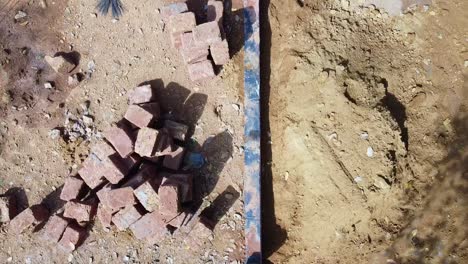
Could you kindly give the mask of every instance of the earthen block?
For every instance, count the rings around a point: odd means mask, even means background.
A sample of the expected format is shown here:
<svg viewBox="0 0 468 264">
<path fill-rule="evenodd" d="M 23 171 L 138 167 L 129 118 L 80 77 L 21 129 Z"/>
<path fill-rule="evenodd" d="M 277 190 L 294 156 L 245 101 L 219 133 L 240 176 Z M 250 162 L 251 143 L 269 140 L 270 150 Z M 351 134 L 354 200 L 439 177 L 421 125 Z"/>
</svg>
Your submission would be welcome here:
<svg viewBox="0 0 468 264">
<path fill-rule="evenodd" d="M 42 238 L 45 240 L 50 241 L 55 243 L 59 241 L 64 231 L 68 225 L 69 222 L 65 219 L 57 215 L 53 215 L 55 216 L 50 217 L 48 221 L 44 227 L 44 232 Z"/>
</svg>

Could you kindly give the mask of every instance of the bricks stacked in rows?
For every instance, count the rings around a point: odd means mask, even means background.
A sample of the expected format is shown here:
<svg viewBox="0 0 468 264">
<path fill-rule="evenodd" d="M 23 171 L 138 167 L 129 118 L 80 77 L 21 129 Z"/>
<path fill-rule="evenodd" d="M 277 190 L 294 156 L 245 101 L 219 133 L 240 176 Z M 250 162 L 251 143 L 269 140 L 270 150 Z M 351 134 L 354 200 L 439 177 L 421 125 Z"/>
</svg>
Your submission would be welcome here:
<svg viewBox="0 0 468 264">
<path fill-rule="evenodd" d="M 225 39 L 223 25 L 223 1 L 210 0 L 207 4 L 206 11 L 207 22 L 202 24 L 196 25 L 195 14 L 189 11 L 186 3 L 175 3 L 161 8 L 160 12 L 164 22 L 167 24 L 172 46 L 179 50 L 184 61 L 187 65 L 189 76 L 192 81 L 198 81 L 216 76 L 215 75 L 213 64 L 220 66 L 226 64 L 229 60 L 229 49 L 227 40 Z"/>
</svg>

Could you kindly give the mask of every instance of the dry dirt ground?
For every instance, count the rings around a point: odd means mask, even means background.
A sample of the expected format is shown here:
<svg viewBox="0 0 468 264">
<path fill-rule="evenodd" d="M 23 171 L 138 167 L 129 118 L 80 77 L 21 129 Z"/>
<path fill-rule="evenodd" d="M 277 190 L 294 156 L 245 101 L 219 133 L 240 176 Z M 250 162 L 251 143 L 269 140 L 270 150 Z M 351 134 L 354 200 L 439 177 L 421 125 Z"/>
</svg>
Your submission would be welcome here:
<svg viewBox="0 0 468 264">
<path fill-rule="evenodd" d="M 264 89 L 269 89 L 269 117 L 271 161 L 266 160 L 266 171 L 271 169 L 273 204 L 265 206 L 265 225 L 266 253 L 272 263 L 468 263 L 467 237 L 468 197 L 468 177 L 466 141 L 468 90 L 468 1 L 386 1 L 369 1 L 327 0 L 281 1 L 271 0 L 264 8 L 269 23 L 265 24 L 262 36 Z M 384 6 L 400 7 L 405 11 L 402 15 L 389 14 Z M 421 3 L 413 9 L 411 3 Z"/>
<path fill-rule="evenodd" d="M 10 192 L 23 196 L 29 205 L 43 202 L 53 211 L 60 211 L 62 204 L 58 198 L 65 177 L 76 170 L 89 152 L 89 143 L 95 140 L 94 136 L 72 143 L 50 138 L 49 130 L 64 126 L 66 111 L 78 115 L 83 113 L 83 105 L 89 104 L 89 111 L 95 120 L 93 125 L 99 132 L 121 119 L 127 107 L 127 93 L 139 84 L 150 83 L 155 90 L 164 111 L 170 113 L 172 117 L 190 125 L 193 139 L 190 147 L 205 154 L 208 161 L 201 171 L 195 172 L 198 197 L 203 199 L 202 209 L 212 205 L 216 207 L 213 217 L 220 220 L 215 227 L 213 235 L 205 248 L 193 251 L 185 248 L 179 238 L 167 239 L 159 245 L 149 246 L 133 238 L 130 233 L 103 229 L 98 221 L 89 228 L 89 235 L 84 244 L 72 254 L 62 254 L 54 244 L 39 240 L 41 230 L 26 232 L 16 237 L 8 234 L 4 225 L 0 234 L 0 262 L 21 263 L 197 263 L 236 263 L 243 259 L 243 203 L 242 199 L 243 155 L 243 132 L 242 63 L 242 54 L 236 46 L 239 40 L 232 40 L 232 60 L 214 79 L 199 83 L 190 82 L 181 57 L 171 44 L 158 10 L 170 1 L 154 0 L 124 0 L 125 14 L 118 20 L 97 14 L 95 0 L 54 1 L 50 0 L 1 0 L 0 5 L 0 89 L 1 93 L 0 166 L 0 193 Z M 62 51 L 79 65 L 75 71 L 83 74 L 85 78 L 76 88 L 67 85 L 67 77 L 53 72 L 44 62 L 44 55 L 52 55 Z M 242 19 L 228 12 L 226 16 L 226 32 L 236 32 L 242 28 Z M 54 81 L 55 89 L 45 89 L 43 84 L 48 81 Z M 19 11 L 25 12 L 28 17 L 14 20 Z M 203 22 L 203 14 L 196 18 Z M 199 9 L 194 0 L 191 5 Z"/>
</svg>

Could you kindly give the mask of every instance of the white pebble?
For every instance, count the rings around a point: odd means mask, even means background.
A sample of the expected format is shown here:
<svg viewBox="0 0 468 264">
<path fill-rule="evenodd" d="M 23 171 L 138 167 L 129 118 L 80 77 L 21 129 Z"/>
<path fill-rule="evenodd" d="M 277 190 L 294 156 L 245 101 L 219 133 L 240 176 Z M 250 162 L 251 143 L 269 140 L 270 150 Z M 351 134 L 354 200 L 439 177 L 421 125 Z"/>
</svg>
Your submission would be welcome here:
<svg viewBox="0 0 468 264">
<path fill-rule="evenodd" d="M 367 149 L 367 156 L 369 157 L 373 157 L 374 153 L 374 149 L 373 151 L 372 147 L 369 146 Z"/>
</svg>

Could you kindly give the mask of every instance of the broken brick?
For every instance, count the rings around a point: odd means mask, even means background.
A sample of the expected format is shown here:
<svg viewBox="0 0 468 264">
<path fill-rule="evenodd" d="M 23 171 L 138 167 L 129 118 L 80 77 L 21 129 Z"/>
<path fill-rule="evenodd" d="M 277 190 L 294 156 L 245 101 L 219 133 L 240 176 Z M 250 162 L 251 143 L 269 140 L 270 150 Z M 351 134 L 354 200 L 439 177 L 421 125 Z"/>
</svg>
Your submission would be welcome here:
<svg viewBox="0 0 468 264">
<path fill-rule="evenodd" d="M 166 120 L 164 124 L 164 126 L 167 130 L 169 132 L 170 136 L 176 139 L 181 141 L 185 141 L 187 132 L 188 132 L 189 127 L 187 125 L 173 121 L 169 120 Z"/>
<path fill-rule="evenodd" d="M 177 147 L 175 151 L 170 154 L 172 155 L 167 155 L 164 157 L 163 164 L 164 167 L 174 170 L 178 170 L 182 164 L 185 152 L 184 148 L 182 147 Z"/>
<path fill-rule="evenodd" d="M 118 230 L 122 231 L 129 227 L 139 219 L 143 216 L 142 215 L 135 206 L 128 206 L 121 210 L 112 217 L 112 221 L 116 226 Z"/>
<path fill-rule="evenodd" d="M 99 197 L 102 204 L 108 208 L 112 210 L 114 209 L 118 209 L 131 205 L 135 204 L 135 200 L 133 192 L 133 189 L 130 187 L 126 187 L 124 188 L 120 188 L 114 189 L 104 192 L 100 195 L 102 197 Z"/>
<path fill-rule="evenodd" d="M 210 46 L 210 52 L 212 57 L 215 64 L 216 65 L 223 65 L 227 64 L 230 58 L 229 51 L 228 43 L 227 40 L 223 40 L 225 41 L 217 42 L 215 43 Z"/>
<path fill-rule="evenodd" d="M 208 49 L 205 47 L 200 47 L 198 48 L 185 48 L 181 50 L 181 54 L 183 59 L 186 64 L 189 64 L 207 60 L 209 53 Z"/>
<path fill-rule="evenodd" d="M 80 192 L 84 186 L 84 181 L 78 178 L 73 176 L 69 176 L 65 181 L 59 198 L 65 201 L 69 201 L 75 199 L 77 199 Z"/>
<path fill-rule="evenodd" d="M 193 35 L 195 43 L 200 46 L 207 47 L 217 42 L 221 42 L 222 41 L 220 28 L 217 22 L 213 21 L 214 22 L 209 22 L 198 25 L 193 29 Z"/>
<path fill-rule="evenodd" d="M 158 189 L 157 188 L 150 179 L 142 184 L 137 188 L 134 190 L 134 194 L 138 200 L 143 206 L 147 211 L 151 212 L 158 208 L 159 201 L 159 197 L 156 191 Z"/>
<path fill-rule="evenodd" d="M 146 214 L 133 224 L 129 227 L 137 239 L 142 239 L 149 238 L 153 239 L 157 238 L 162 239 L 167 231 L 166 224 L 163 220 L 159 212 L 154 210 L 154 212 Z"/>
<path fill-rule="evenodd" d="M 108 228 L 111 226 L 112 216 L 113 211 L 109 209 L 102 205 L 99 205 L 98 209 L 97 210 L 97 217 L 101 223 L 103 227 Z"/>
<path fill-rule="evenodd" d="M 60 248 L 64 251 L 67 252 L 71 252 L 75 250 L 78 245 L 84 237 L 85 233 L 84 229 L 80 227 L 75 225 L 71 225 L 66 228 L 62 236 L 62 237 L 58 243 Z"/>
<path fill-rule="evenodd" d="M 210 60 L 206 60 L 204 61 L 203 61 L 191 64 L 188 65 L 188 70 L 190 78 L 193 81 L 197 81 L 202 80 L 208 78 L 214 77 L 215 75 L 214 69 L 212 64 Z"/>
<path fill-rule="evenodd" d="M 160 207 L 160 212 L 169 216 L 172 215 L 176 216 L 180 209 L 179 188 L 178 184 L 170 181 L 163 180 L 163 182 L 159 188 L 158 192 L 160 200 L 159 209 Z"/>
<path fill-rule="evenodd" d="M 42 238 L 45 240 L 53 242 L 58 242 L 65 230 L 68 225 L 68 221 L 65 219 L 57 215 L 53 215 L 55 216 L 50 217 L 48 221 L 44 227 L 44 232 Z"/>
<path fill-rule="evenodd" d="M 138 105 L 130 105 L 127 110 L 124 116 L 124 118 L 131 122 L 133 124 L 140 128 L 147 127 L 151 123 L 153 119 L 153 115 L 142 107 Z"/>
<path fill-rule="evenodd" d="M 114 153 L 115 153 L 115 151 L 112 146 L 111 146 L 106 142 L 102 140 L 100 141 L 91 147 L 91 153 L 93 153 L 101 160 L 103 160 Z"/>
<path fill-rule="evenodd" d="M 222 26 L 223 8 L 223 3 L 222 1 L 218 1 L 210 0 L 207 4 L 207 20 L 208 22 L 212 22 L 213 21 L 218 22 L 218 25 Z"/>
<path fill-rule="evenodd" d="M 133 141 L 131 137 L 121 128 L 117 127 L 110 127 L 104 134 L 105 138 L 110 142 L 115 149 L 120 155 L 122 157 L 126 157 L 133 153 Z"/>
<path fill-rule="evenodd" d="M 167 21 L 169 18 L 170 17 L 177 14 L 183 13 L 188 11 L 188 7 L 186 3 L 184 2 L 177 2 L 163 7 L 160 9 L 160 13 L 162 17 L 163 21 Z"/>
<path fill-rule="evenodd" d="M 10 221 L 9 226 L 9 230 L 14 234 L 19 234 L 32 225 L 37 224 L 45 220 L 48 216 L 48 210 L 42 205 L 35 205 L 26 209 L 19 214 Z"/>
<path fill-rule="evenodd" d="M 131 92 L 129 94 L 129 103 L 132 104 L 140 104 L 150 102 L 153 98 L 153 91 L 151 87 L 151 85 L 143 85 L 137 87 Z"/>
<path fill-rule="evenodd" d="M 137 138 L 135 144 L 135 152 L 142 156 L 147 157 L 151 157 L 153 154 L 158 137 L 158 131 L 155 129 L 144 127 L 138 131 L 138 133 Z"/>
<path fill-rule="evenodd" d="M 182 33 L 185 32 L 192 31 L 192 29 L 196 27 L 196 23 L 195 16 L 193 12 L 185 12 L 187 13 L 183 13 L 172 15 L 174 16 L 169 17 L 168 26 L 169 30 L 173 33 L 178 32 Z"/>
<path fill-rule="evenodd" d="M 81 203 L 81 202 L 70 201 L 65 204 L 63 216 L 67 218 L 69 218 L 77 220 L 77 222 L 86 222 L 91 220 L 92 216 L 91 214 L 92 210 L 92 206 L 88 204 Z"/>
<path fill-rule="evenodd" d="M 97 156 L 92 153 L 85 159 L 85 160 L 82 165 L 82 168 L 77 171 L 80 176 L 84 181 L 91 189 L 95 189 L 96 187 L 100 185 L 104 182 L 102 173 L 103 166 L 102 163 Z"/>
</svg>

